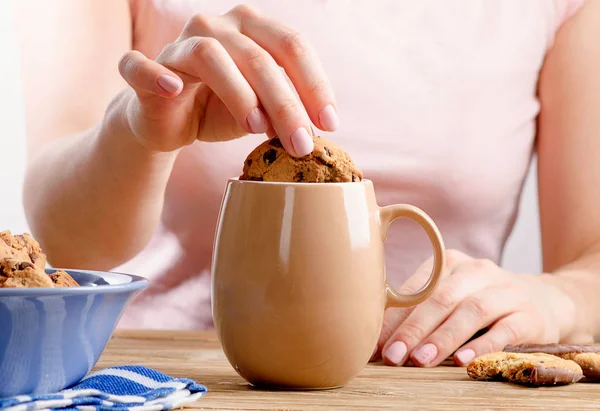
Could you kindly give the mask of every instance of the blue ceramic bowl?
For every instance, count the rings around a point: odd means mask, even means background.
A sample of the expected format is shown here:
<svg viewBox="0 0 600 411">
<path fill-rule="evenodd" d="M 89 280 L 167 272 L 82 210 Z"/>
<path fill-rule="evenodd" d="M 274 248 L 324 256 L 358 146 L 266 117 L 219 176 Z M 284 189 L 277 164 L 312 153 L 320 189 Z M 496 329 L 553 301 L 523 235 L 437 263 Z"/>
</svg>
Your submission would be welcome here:
<svg viewBox="0 0 600 411">
<path fill-rule="evenodd" d="M 0 398 L 14 395 L 51 393 L 68 387 L 80 381 L 95 365 L 114 331 L 119 320 L 130 300 L 149 283 L 142 277 L 124 274 L 81 270 L 66 270 L 82 287 L 19 289 L 0 288 Z M 52 274 L 55 270 L 49 269 L 45 271 Z"/>
</svg>

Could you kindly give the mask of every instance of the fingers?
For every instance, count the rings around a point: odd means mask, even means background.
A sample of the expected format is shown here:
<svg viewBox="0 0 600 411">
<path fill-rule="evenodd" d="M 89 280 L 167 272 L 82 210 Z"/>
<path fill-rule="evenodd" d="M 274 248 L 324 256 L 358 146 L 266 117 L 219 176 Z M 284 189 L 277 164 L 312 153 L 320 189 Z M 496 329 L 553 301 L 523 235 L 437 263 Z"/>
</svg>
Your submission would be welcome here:
<svg viewBox="0 0 600 411">
<path fill-rule="evenodd" d="M 293 155 L 302 156 L 309 154 L 314 148 L 313 140 L 311 136 L 311 120 L 303 103 L 296 93 L 300 81 L 308 84 L 304 77 L 296 75 L 303 70 L 287 63 L 287 74 L 295 73 L 295 79 L 292 79 L 293 87 L 288 84 L 288 77 L 278 64 L 277 57 L 273 55 L 274 48 L 266 49 L 256 42 L 250 33 L 241 34 L 242 22 L 251 19 L 256 23 L 252 27 L 259 25 L 267 25 L 275 22 L 265 20 L 247 6 L 238 6 L 224 16 L 209 16 L 197 15 L 189 21 L 183 32 L 183 36 L 200 36 L 216 39 L 224 48 L 256 94 L 272 126 L 274 132 L 280 139 L 285 149 Z M 329 96 L 331 88 L 322 81 L 321 77 L 315 78 L 315 74 L 311 74 L 311 83 L 314 89 L 311 93 L 318 96 Z M 330 97 L 322 97 L 318 104 L 320 113 L 326 105 L 334 104 Z M 333 123 L 337 120 L 331 118 L 331 108 L 327 108 L 323 113 L 324 122 Z M 276 33 L 262 30 L 258 32 L 263 40 Z M 302 60 L 305 68 L 319 62 Z M 322 68 L 310 68 L 313 72 Z M 275 40 L 270 40 L 266 43 L 270 44 Z M 312 109 L 318 116 L 317 109 Z"/>
<path fill-rule="evenodd" d="M 391 307 L 385 311 L 382 327 L 376 348 L 371 358 L 371 361 L 378 359 L 382 348 L 400 325 L 410 314 L 417 307 Z M 411 294 L 417 292 L 425 283 L 431 272 L 433 265 L 433 256 L 420 266 L 415 272 L 397 291 L 402 294 Z M 396 357 L 404 356 L 406 347 L 397 343 L 394 349 L 397 353 L 391 356 Z M 446 272 L 442 275 L 447 275 Z"/>
<path fill-rule="evenodd" d="M 320 62 L 312 46 L 303 35 L 285 26 L 274 19 L 260 15 L 255 11 L 246 7 L 238 7 L 230 13 L 238 19 L 241 32 L 251 38 L 259 45 L 272 55 L 277 63 L 284 68 L 286 72 L 291 79 L 312 121 L 321 129 L 325 131 L 335 131 L 339 122 L 335 107 L 334 93 Z"/>
<path fill-rule="evenodd" d="M 379 357 L 385 345 L 387 354 L 385 360 L 390 365 L 399 363 L 401 358 L 404 358 L 407 352 L 407 348 L 405 342 L 399 341 L 391 347 L 389 346 L 394 343 L 386 344 L 396 330 L 417 307 L 413 307 L 399 308 L 393 307 L 386 310 L 380 336 L 375 350 L 370 360 L 373 361 L 379 358 Z M 398 291 L 403 294 L 413 294 L 420 290 L 426 282 L 431 273 L 433 265 L 433 257 L 431 257 L 420 266 L 415 272 L 401 287 Z M 447 250 L 446 268 L 442 274 L 442 283 L 454 266 L 466 261 L 471 261 L 472 258 L 461 252 L 454 250 Z"/>
<path fill-rule="evenodd" d="M 167 46 L 157 61 L 181 74 L 186 82 L 204 82 L 219 98 L 231 113 L 241 127 L 251 133 L 265 133 L 268 128 L 268 122 L 259 104 L 258 98 L 253 89 L 240 71 L 232 58 L 219 41 L 213 38 L 196 36 L 188 38 L 176 43 Z"/>
<path fill-rule="evenodd" d="M 532 318 L 531 312 L 521 311 L 505 317 L 494 324 L 486 334 L 466 344 L 456 352 L 454 358 L 457 365 L 465 366 L 476 357 L 491 352 L 502 351 L 506 345 L 512 344 L 513 345 L 529 342 L 534 340 L 540 343 L 548 343 L 552 341 L 540 340 L 539 324 L 541 323 L 540 318 Z"/>
<path fill-rule="evenodd" d="M 413 363 L 420 366 L 435 366 L 443 361 L 466 342 L 481 329 L 491 324 L 499 318 L 504 317 L 522 309 L 526 303 L 520 294 L 509 288 L 494 287 L 485 289 L 462 300 L 446 321 L 416 346 L 410 357 Z M 473 351 L 462 351 L 456 357 L 460 364 L 472 360 L 469 356 L 474 355 Z"/>
<path fill-rule="evenodd" d="M 134 90 L 138 96 L 142 98 L 150 95 L 154 95 L 168 98 L 177 96 L 183 90 L 183 81 L 174 73 L 155 61 L 146 58 L 143 54 L 138 51 L 133 50 L 124 54 L 120 60 L 118 66 L 119 72 L 124 79 Z"/>
<path fill-rule="evenodd" d="M 296 156 L 303 156 L 312 152 L 314 145 L 309 132 L 311 123 L 304 107 L 288 84 L 284 74 L 271 55 L 249 38 L 239 34 L 235 33 L 221 36 L 222 43 L 227 49 L 235 62 L 256 93 L 270 120 L 276 133 L 287 151 Z"/>
<path fill-rule="evenodd" d="M 409 358 L 408 354 L 412 353 L 411 357 L 415 357 L 418 363 L 423 364 L 431 362 L 438 357 L 437 347 L 429 345 L 423 345 L 422 342 L 444 322 L 461 302 L 469 296 L 495 284 L 496 276 L 492 275 L 500 270 L 496 265 L 481 262 L 484 260 L 464 259 L 460 256 L 452 259 L 455 265 L 452 269 L 451 275 L 444 279 L 434 294 L 427 300 L 416 307 L 397 327 L 394 333 L 385 344 L 382 351 L 384 360 L 388 365 L 397 365 L 405 363 Z M 412 351 L 419 347 L 419 351 L 414 353 Z M 484 275 L 481 270 L 488 270 Z"/>
<path fill-rule="evenodd" d="M 407 307 L 405 308 L 389 308 L 385 313 L 382 328 L 376 349 L 371 357 L 371 361 L 378 359 L 381 353 L 385 351 L 384 360 L 390 365 L 396 365 L 402 363 L 408 353 L 408 349 L 405 342 L 391 339 L 392 336 L 400 326 L 417 307 Z M 431 257 L 420 266 L 415 272 L 402 286 L 398 291 L 403 294 L 411 294 L 416 292 L 423 287 L 431 273 L 433 265 L 433 257 Z M 460 251 L 453 250 L 446 250 L 446 268 L 442 274 L 442 285 L 445 277 L 449 275 L 453 267 L 463 262 L 470 261 L 473 259 Z"/>
<path fill-rule="evenodd" d="M 288 152 L 296 156 L 308 155 L 314 149 L 311 120 L 323 130 L 334 130 L 338 123 L 332 89 L 313 50 L 301 36 L 273 20 L 258 16 L 256 12 L 246 6 L 238 6 L 225 16 L 212 16 L 198 15 L 189 20 L 176 43 L 165 48 L 157 61 L 182 79 L 185 85 L 181 93 L 185 96 L 187 84 L 204 83 L 222 102 L 243 129 L 255 133 L 266 133 L 271 137 L 277 135 Z M 180 91 L 168 77 L 160 77 L 164 88 Z M 288 75 L 293 83 L 292 88 L 288 83 Z"/>
</svg>

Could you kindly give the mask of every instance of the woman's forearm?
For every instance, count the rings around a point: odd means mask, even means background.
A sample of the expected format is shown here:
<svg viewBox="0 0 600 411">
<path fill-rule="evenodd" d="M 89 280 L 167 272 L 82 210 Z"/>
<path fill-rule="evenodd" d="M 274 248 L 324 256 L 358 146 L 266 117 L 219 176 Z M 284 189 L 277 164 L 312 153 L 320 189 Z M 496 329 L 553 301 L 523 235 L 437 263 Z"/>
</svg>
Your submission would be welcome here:
<svg viewBox="0 0 600 411">
<path fill-rule="evenodd" d="M 165 190 L 177 153 L 152 153 L 134 140 L 124 115 L 126 106 L 133 93 L 127 91 L 120 94 L 107 109 L 104 120 L 94 127 L 79 134 L 63 138 L 49 144 L 29 163 L 25 180 L 24 195 L 25 210 L 31 230 L 49 256 L 49 264 L 56 266 L 101 269 L 108 269 L 126 261 L 142 249 L 150 239 L 158 224 L 162 210 Z"/>
</svg>

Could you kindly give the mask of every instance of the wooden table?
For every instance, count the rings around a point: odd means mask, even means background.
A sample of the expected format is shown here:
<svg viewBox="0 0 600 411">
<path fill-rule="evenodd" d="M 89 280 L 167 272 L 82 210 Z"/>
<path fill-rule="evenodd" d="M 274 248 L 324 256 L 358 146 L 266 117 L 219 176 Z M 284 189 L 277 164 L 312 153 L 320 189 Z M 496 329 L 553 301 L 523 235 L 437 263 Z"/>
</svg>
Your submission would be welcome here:
<svg viewBox="0 0 600 411">
<path fill-rule="evenodd" d="M 578 383 L 569 386 L 545 388 L 528 388 L 501 382 L 478 382 L 469 379 L 464 368 L 449 365 L 426 369 L 414 367 L 391 367 L 380 364 L 368 364 L 360 375 L 344 388 L 324 391 L 295 392 L 265 391 L 252 388 L 234 371 L 227 361 L 213 332 L 148 331 L 120 330 L 115 333 L 96 368 L 129 364 L 142 364 L 173 376 L 191 378 L 208 387 L 208 393 L 190 409 L 267 410 L 311 410 L 334 409 L 354 410 L 395 409 L 449 410 L 482 409 L 557 409 L 569 411 L 577 409 L 600 409 L 600 384 Z"/>
</svg>

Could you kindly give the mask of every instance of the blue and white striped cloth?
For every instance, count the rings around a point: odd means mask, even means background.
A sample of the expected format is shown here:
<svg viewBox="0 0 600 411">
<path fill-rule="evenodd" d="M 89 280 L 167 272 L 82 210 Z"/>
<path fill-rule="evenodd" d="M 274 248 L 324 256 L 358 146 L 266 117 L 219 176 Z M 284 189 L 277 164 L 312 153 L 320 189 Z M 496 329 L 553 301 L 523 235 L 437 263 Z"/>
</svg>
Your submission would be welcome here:
<svg viewBox="0 0 600 411">
<path fill-rule="evenodd" d="M 117 411 L 129 410 L 136 411 L 170 410 L 196 401 L 208 391 L 206 387 L 189 379 L 181 378 L 174 378 L 152 369 L 140 366 L 118 366 L 97 371 L 90 374 L 72 387 L 54 394 L 36 395 L 22 395 L 8 398 L 0 399 L 0 410 L 5 411 L 46 410 Z"/>
</svg>

